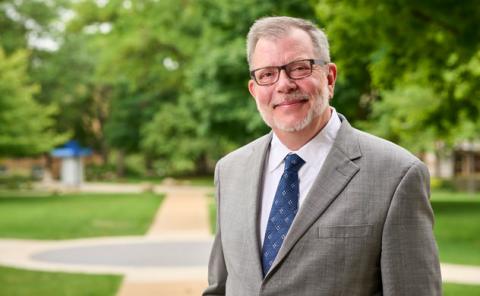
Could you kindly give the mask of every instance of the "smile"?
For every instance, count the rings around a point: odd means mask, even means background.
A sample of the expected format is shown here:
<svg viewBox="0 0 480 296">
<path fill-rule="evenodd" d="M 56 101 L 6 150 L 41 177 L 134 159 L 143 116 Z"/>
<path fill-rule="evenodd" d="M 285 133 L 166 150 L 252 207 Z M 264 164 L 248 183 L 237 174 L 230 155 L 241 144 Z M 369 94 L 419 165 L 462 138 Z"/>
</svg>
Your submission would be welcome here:
<svg viewBox="0 0 480 296">
<path fill-rule="evenodd" d="M 305 98 L 303 99 L 287 100 L 277 104 L 274 104 L 273 107 L 274 109 L 278 107 L 286 106 L 290 106 L 298 104 L 302 104 L 308 101 L 309 100 Z"/>
</svg>

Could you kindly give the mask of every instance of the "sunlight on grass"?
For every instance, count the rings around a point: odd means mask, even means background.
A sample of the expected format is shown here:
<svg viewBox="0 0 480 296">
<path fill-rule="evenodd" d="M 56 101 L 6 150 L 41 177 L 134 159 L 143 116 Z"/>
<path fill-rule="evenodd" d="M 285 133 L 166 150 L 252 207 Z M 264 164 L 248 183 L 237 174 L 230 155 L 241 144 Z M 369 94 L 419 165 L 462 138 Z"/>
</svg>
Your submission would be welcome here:
<svg viewBox="0 0 480 296">
<path fill-rule="evenodd" d="M 458 284 L 444 283 L 443 286 L 444 293 L 442 294 L 445 296 L 476 296 L 480 295 L 480 285 L 468 285 Z"/>
<path fill-rule="evenodd" d="M 142 194 L 73 194 L 42 197 L 0 197 L 0 237 L 40 239 L 66 239 L 105 236 L 142 235 L 147 231 L 162 200 L 161 196 L 150 193 Z"/>
<path fill-rule="evenodd" d="M 480 200 L 479 196 L 467 193 L 439 192 L 433 192 L 432 197 L 432 205 L 435 215 L 435 225 L 434 230 L 439 248 L 441 262 L 474 265 L 480 265 Z"/>
<path fill-rule="evenodd" d="M 212 194 L 208 197 L 209 199 L 209 201 L 208 205 L 209 209 L 208 208 L 209 213 L 210 229 L 212 234 L 215 234 L 216 232 L 216 203 L 215 198 L 213 194 Z"/>
<path fill-rule="evenodd" d="M 86 295 L 93 296 L 114 296 L 119 288 L 122 280 L 122 276 L 112 275 L 95 275 L 66 273 L 48 272 L 32 271 L 13 268 L 0 267 L 0 295 L 11 296 L 66 296 L 82 296 Z"/>
</svg>

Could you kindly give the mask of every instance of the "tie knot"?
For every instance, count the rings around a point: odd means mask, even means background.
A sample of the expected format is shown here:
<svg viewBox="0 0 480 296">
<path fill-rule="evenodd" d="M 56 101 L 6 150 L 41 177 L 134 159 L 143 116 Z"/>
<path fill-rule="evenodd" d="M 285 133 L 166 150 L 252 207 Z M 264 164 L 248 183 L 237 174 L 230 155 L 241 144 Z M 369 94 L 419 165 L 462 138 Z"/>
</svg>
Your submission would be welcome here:
<svg viewBox="0 0 480 296">
<path fill-rule="evenodd" d="M 288 154 L 285 158 L 285 171 L 298 171 L 305 162 L 303 159 L 296 154 Z"/>
</svg>

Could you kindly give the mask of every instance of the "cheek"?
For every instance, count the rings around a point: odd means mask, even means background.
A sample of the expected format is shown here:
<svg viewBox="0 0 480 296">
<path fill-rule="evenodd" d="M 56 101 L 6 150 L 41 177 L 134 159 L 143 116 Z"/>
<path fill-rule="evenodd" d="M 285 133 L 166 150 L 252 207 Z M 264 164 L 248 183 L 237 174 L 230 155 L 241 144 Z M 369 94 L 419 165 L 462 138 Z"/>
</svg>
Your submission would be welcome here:
<svg viewBox="0 0 480 296">
<path fill-rule="evenodd" d="M 318 81 L 310 88 L 312 89 L 312 93 L 316 94 L 318 96 L 323 96 L 326 94 L 324 93 L 329 93 L 331 92 L 331 88 L 327 83 L 326 81 Z"/>
<path fill-rule="evenodd" d="M 305 84 L 301 87 L 301 92 L 307 94 L 312 97 L 314 97 L 318 96 L 321 92 L 322 91 L 319 83 L 314 83 L 315 82 L 311 83 Z"/>
<path fill-rule="evenodd" d="M 271 100 L 271 91 L 270 91 L 266 89 L 261 89 L 263 90 L 258 90 L 257 93 L 256 100 L 257 104 L 264 106 L 269 104 Z"/>
</svg>

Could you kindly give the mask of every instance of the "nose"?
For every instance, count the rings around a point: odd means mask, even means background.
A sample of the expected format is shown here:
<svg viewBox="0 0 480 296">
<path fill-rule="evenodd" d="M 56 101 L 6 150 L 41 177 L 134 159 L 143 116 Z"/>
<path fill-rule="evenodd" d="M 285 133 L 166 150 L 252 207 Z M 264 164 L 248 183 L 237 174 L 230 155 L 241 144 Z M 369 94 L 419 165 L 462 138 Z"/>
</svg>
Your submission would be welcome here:
<svg viewBox="0 0 480 296">
<path fill-rule="evenodd" d="M 290 79 L 286 73 L 285 70 L 282 69 L 279 74 L 279 78 L 277 82 L 277 91 L 283 93 L 288 93 L 297 88 L 297 86 L 294 80 Z"/>
</svg>

